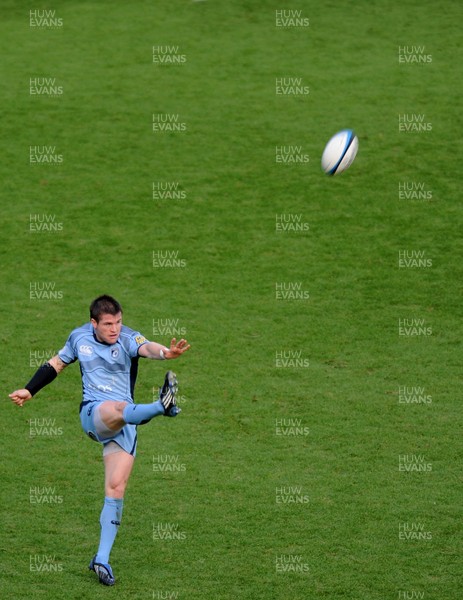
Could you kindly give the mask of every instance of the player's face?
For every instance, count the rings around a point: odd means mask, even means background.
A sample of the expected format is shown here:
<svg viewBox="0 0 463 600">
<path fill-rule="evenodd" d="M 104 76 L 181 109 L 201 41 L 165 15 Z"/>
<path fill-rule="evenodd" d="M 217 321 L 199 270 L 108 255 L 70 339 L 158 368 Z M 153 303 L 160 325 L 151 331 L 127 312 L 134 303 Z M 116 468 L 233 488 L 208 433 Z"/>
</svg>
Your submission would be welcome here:
<svg viewBox="0 0 463 600">
<path fill-rule="evenodd" d="M 119 337 L 122 325 L 122 314 L 120 313 L 115 315 L 105 314 L 101 315 L 99 321 L 92 319 L 91 320 L 94 330 L 96 336 L 99 341 L 109 344 L 114 344 Z"/>
</svg>

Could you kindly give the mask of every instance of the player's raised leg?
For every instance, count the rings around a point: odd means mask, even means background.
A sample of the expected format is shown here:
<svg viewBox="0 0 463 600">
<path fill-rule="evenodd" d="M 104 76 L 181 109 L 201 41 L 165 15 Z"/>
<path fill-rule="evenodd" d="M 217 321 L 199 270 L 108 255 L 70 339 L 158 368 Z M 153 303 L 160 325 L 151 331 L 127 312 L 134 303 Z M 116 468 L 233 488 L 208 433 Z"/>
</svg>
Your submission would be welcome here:
<svg viewBox="0 0 463 600">
<path fill-rule="evenodd" d="M 178 386 L 176 374 L 169 370 L 166 374 L 164 383 L 159 393 L 159 400 L 148 404 L 136 404 L 109 400 L 103 402 L 96 407 L 92 418 L 94 427 L 100 441 L 111 438 L 115 433 L 119 431 L 127 424 L 139 425 L 147 423 L 153 418 L 160 415 L 174 417 L 181 411 L 176 404 L 176 394 Z"/>
<path fill-rule="evenodd" d="M 155 402 L 148 404 L 127 404 L 124 408 L 122 414 L 125 423 L 138 425 L 146 423 L 156 416 L 161 415 L 174 417 L 181 411 L 176 404 L 176 394 L 178 386 L 176 374 L 169 370 L 166 374 L 164 383 L 159 393 L 159 399 Z"/>
</svg>

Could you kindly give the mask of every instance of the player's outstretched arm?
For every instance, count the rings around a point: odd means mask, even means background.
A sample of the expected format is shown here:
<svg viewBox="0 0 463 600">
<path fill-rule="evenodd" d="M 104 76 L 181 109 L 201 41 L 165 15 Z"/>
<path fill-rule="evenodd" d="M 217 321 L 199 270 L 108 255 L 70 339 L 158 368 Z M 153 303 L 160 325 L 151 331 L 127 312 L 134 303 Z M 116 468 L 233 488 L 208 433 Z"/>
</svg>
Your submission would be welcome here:
<svg viewBox="0 0 463 600">
<path fill-rule="evenodd" d="M 52 382 L 56 377 L 67 365 L 56 355 L 38 369 L 30 381 L 24 388 L 16 390 L 9 395 L 12 401 L 21 408 L 25 402 L 29 400 L 41 389 L 47 384 Z"/>
<path fill-rule="evenodd" d="M 170 349 L 156 342 L 150 342 L 143 345 L 139 348 L 138 352 L 140 356 L 147 358 L 162 360 L 163 359 L 174 359 L 180 356 L 190 348 L 190 346 L 184 338 L 177 342 L 176 338 L 172 338 L 170 345 Z"/>
</svg>

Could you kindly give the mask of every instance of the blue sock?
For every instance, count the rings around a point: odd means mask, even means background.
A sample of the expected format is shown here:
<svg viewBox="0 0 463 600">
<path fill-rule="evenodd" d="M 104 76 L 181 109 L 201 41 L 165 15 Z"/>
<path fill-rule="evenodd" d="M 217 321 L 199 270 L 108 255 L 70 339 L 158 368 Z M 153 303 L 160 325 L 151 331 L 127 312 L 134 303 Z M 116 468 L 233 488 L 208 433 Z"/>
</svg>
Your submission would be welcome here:
<svg viewBox="0 0 463 600">
<path fill-rule="evenodd" d="M 156 416 L 164 414 L 164 408 L 159 399 L 158 401 L 148 404 L 127 404 L 123 411 L 123 417 L 126 423 L 131 424 L 139 425 L 147 422 Z"/>
<path fill-rule="evenodd" d="M 100 543 L 96 557 L 95 562 L 104 563 L 109 563 L 109 556 L 121 521 L 123 505 L 123 499 L 118 499 L 109 497 L 105 497 L 104 504 L 100 517 L 101 530 Z"/>
</svg>

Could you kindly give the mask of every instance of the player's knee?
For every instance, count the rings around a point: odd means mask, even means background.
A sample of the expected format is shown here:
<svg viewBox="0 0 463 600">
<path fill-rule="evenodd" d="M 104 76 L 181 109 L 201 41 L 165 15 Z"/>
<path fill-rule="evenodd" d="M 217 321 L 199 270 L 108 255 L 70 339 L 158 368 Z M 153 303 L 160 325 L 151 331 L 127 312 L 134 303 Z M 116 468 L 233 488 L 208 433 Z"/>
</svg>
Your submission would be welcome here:
<svg viewBox="0 0 463 600">
<path fill-rule="evenodd" d="M 107 401 L 101 404 L 99 408 L 99 416 L 103 424 L 108 427 L 110 431 L 116 431 L 122 428 L 125 423 L 123 419 L 123 409 L 127 403 Z"/>
<path fill-rule="evenodd" d="M 118 498 L 122 498 L 124 495 L 127 483 L 127 479 L 121 479 L 119 480 L 113 480 L 107 483 L 106 495 Z"/>
<path fill-rule="evenodd" d="M 115 405 L 115 409 L 118 414 L 121 415 L 122 415 L 125 407 L 128 403 L 126 402 L 117 402 Z"/>
<path fill-rule="evenodd" d="M 128 480 L 128 476 L 122 473 L 118 473 L 112 475 L 107 482 L 107 486 L 113 494 L 117 497 L 123 497 L 127 484 Z"/>
</svg>

